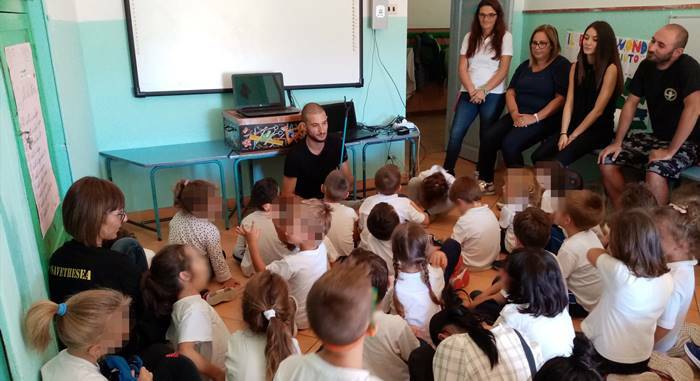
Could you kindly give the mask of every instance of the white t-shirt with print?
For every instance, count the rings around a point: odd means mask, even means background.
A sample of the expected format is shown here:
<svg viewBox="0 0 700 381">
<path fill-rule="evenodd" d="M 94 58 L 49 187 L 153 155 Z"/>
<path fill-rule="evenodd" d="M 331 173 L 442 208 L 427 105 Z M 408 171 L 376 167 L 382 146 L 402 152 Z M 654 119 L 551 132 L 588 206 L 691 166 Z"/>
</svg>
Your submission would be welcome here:
<svg viewBox="0 0 700 381">
<path fill-rule="evenodd" d="M 297 300 L 297 311 L 295 320 L 299 329 L 305 329 L 309 327 L 306 309 L 306 298 L 313 284 L 317 280 L 327 271 L 328 267 L 327 252 L 325 244 L 321 243 L 318 248 L 314 250 L 300 251 L 298 253 L 286 256 L 267 265 L 266 269 L 278 274 L 288 282 L 290 294 Z"/>
<path fill-rule="evenodd" d="M 361 236 L 361 241 L 358 247 L 368 250 L 382 258 L 385 261 L 389 271 L 389 275 L 391 276 L 395 275 L 393 263 L 393 256 L 392 245 L 390 240 L 386 241 L 379 240 L 370 233 L 365 235 Z"/>
<path fill-rule="evenodd" d="M 404 309 L 404 319 L 412 326 L 419 328 L 419 337 L 428 342 L 432 342 L 429 332 L 429 326 L 430 320 L 436 313 L 440 311 L 441 307 L 433 302 L 429 294 L 428 288 L 423 281 L 421 272 L 412 273 L 398 272 L 393 298 L 398 297 Z M 439 299 L 445 285 L 444 278 L 444 273 L 441 268 L 428 265 L 429 275 L 429 282 L 435 296 Z M 392 299 L 391 308 L 393 313 L 396 313 Z"/>
<path fill-rule="evenodd" d="M 370 372 L 364 369 L 344 368 L 338 367 L 331 364 L 322 359 L 317 353 L 303 355 L 293 355 L 284 360 L 280 365 L 274 378 L 275 381 L 326 381 L 330 380 L 337 381 L 381 381 L 380 379 L 370 374 Z"/>
<path fill-rule="evenodd" d="M 178 300 L 173 305 L 173 310 L 171 314 L 171 324 L 166 334 L 167 339 L 175 345 L 192 342 L 196 344 L 197 352 L 217 367 L 224 369 L 228 341 L 230 334 L 225 324 L 217 312 L 199 295 L 192 295 Z"/>
<path fill-rule="evenodd" d="M 644 361 L 650 357 L 654 344 L 654 334 L 658 320 L 666 307 L 673 291 L 673 281 L 669 273 L 656 278 L 637 278 L 623 262 L 607 254 L 598 257 L 596 265 L 601 277 L 603 292 L 596 307 L 581 324 L 584 334 L 592 341 L 597 352 L 608 360 L 628 364 Z"/>
<path fill-rule="evenodd" d="M 494 52 L 491 46 L 491 36 L 488 36 L 481 44 L 472 57 L 468 59 L 468 71 L 472 82 L 476 88 L 483 86 L 491 79 L 498 69 L 500 62 L 500 58 L 493 59 Z M 502 39 L 502 43 L 501 56 L 513 56 L 513 41 L 511 33 L 506 31 Z M 470 32 L 465 35 L 462 43 L 460 53 L 462 55 L 466 55 L 468 48 Z M 496 94 L 501 94 L 505 92 L 505 79 L 489 92 Z M 463 85 L 460 91 L 466 91 Z"/>
<path fill-rule="evenodd" d="M 380 202 L 385 202 L 392 205 L 399 217 L 400 224 L 408 221 L 422 224 L 425 218 L 425 214 L 413 207 L 409 198 L 405 197 L 401 197 L 397 194 L 389 195 L 377 194 L 368 197 L 363 201 L 359 209 L 359 226 L 363 234 L 370 232 L 366 229 L 367 219 L 373 208 Z"/>
<path fill-rule="evenodd" d="M 265 334 L 255 334 L 249 329 L 245 329 L 234 332 L 228 342 L 228 350 L 226 358 L 226 374 L 227 380 L 266 380 L 266 375 L 267 362 L 265 354 L 265 348 L 267 344 L 267 338 Z M 294 354 L 301 354 L 298 342 L 295 338 L 291 338 L 294 349 Z"/>
<path fill-rule="evenodd" d="M 693 299 L 695 288 L 695 278 L 694 267 L 697 263 L 697 260 L 686 260 L 688 261 L 670 262 L 667 264 L 674 284 L 673 292 L 664 311 L 658 321 L 658 326 L 670 330 L 654 347 L 654 351 L 666 352 L 675 346 L 681 329 L 685 322 L 686 316 Z"/>
<path fill-rule="evenodd" d="M 363 352 L 363 366 L 373 374 L 385 381 L 401 381 L 409 379 L 408 367 L 407 363 L 411 352 L 419 347 L 420 343 L 406 321 L 398 315 L 391 315 L 378 311 L 373 314 L 373 321 L 376 328 L 376 335 L 365 337 Z"/>
<path fill-rule="evenodd" d="M 354 239 L 353 239 L 355 224 L 358 219 L 358 216 L 354 209 L 339 203 L 329 203 L 332 209 L 331 214 L 331 226 L 324 240 L 328 253 L 328 257 L 331 262 L 335 262 L 339 257 L 349 255 L 354 248 Z"/>
<path fill-rule="evenodd" d="M 554 317 L 540 316 L 536 317 L 530 314 L 522 313 L 517 310 L 525 305 L 510 304 L 504 305 L 496 324 L 505 324 L 519 332 L 531 342 L 535 342 L 539 344 L 543 358 L 545 362 L 552 358 L 560 356 L 567 357 L 571 355 L 573 347 L 573 341 L 575 333 L 572 320 L 566 308 Z"/>
<path fill-rule="evenodd" d="M 241 225 L 247 229 L 254 225 L 260 232 L 258 243 L 259 252 L 264 263 L 267 265 L 292 253 L 289 249 L 286 244 L 279 240 L 274 225 L 270 216 L 266 211 L 255 211 L 243 218 Z M 248 277 L 252 276 L 255 272 L 247 245 L 245 237 L 238 235 L 234 251 L 234 255 L 242 258 L 241 265 L 241 269 L 244 275 Z"/>
<path fill-rule="evenodd" d="M 73 381 L 77 380 L 84 381 L 108 381 L 101 373 L 98 365 L 82 358 L 71 355 L 66 348 L 41 367 L 41 378 L 45 381 Z"/>
<path fill-rule="evenodd" d="M 493 212 L 490 210 L 488 205 L 482 205 L 482 206 L 471 208 L 458 219 L 453 229 L 452 238 L 461 244 L 461 254 L 464 264 L 473 268 L 482 269 L 489 268 L 500 252 L 500 225 Z"/>
<path fill-rule="evenodd" d="M 598 270 L 588 261 L 587 254 L 590 249 L 596 248 L 603 249 L 602 244 L 593 230 L 585 230 L 577 233 L 565 239 L 556 257 L 558 262 L 564 279 L 569 290 L 575 295 L 577 302 L 587 311 L 591 312 L 598 302 L 603 291 L 600 276 Z"/>
</svg>

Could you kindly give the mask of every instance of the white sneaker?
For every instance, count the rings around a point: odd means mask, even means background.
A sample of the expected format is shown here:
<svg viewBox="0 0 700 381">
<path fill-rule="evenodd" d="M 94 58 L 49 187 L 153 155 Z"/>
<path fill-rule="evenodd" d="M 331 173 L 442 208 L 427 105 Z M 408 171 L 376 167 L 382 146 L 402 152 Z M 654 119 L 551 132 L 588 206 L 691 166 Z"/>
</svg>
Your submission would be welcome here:
<svg viewBox="0 0 700 381">
<path fill-rule="evenodd" d="M 486 182 L 480 179 L 478 183 L 481 190 L 482 194 L 486 196 L 495 195 L 495 187 L 493 182 Z"/>
</svg>

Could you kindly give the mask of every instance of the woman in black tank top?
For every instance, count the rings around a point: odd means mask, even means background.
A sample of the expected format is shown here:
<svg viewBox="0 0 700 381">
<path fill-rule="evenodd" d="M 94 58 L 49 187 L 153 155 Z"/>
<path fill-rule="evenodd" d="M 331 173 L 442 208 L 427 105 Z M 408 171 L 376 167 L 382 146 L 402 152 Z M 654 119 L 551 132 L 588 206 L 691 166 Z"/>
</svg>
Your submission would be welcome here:
<svg viewBox="0 0 700 381">
<path fill-rule="evenodd" d="M 597 21 L 588 26 L 583 36 L 577 62 L 571 66 L 567 96 L 563 111 L 561 128 L 558 134 L 547 138 L 533 155 L 533 161 L 556 160 L 566 167 L 590 151 L 605 147 L 614 135 L 614 114 L 616 101 L 622 91 L 623 85 L 621 66 L 617 48 L 617 40 L 613 31 L 609 24 L 603 21 Z"/>
</svg>

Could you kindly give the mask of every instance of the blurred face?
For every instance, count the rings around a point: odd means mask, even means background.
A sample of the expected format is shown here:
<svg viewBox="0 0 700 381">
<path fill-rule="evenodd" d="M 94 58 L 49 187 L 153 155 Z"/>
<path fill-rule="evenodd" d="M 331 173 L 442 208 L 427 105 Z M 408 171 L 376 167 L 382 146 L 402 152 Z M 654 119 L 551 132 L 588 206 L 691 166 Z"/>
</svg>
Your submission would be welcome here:
<svg viewBox="0 0 700 381">
<path fill-rule="evenodd" d="M 598 37 L 597 31 L 593 28 L 589 28 L 584 34 L 582 42 L 583 53 L 586 55 L 594 55 L 597 45 Z"/>
<path fill-rule="evenodd" d="M 125 305 L 125 307 L 116 311 L 109 316 L 105 329 L 98 342 L 90 347 L 88 351 L 93 356 L 98 359 L 108 354 L 116 353 L 114 352 L 129 341 L 129 307 Z"/>
<path fill-rule="evenodd" d="M 128 218 L 124 209 L 119 209 L 107 213 L 104 219 L 100 228 L 99 235 L 100 240 L 112 240 L 116 238 L 119 230 L 124 222 L 128 221 Z"/>
<path fill-rule="evenodd" d="M 216 216 L 220 214 L 222 210 L 222 199 L 214 189 L 211 189 L 208 191 L 207 204 L 195 205 L 192 213 L 196 216 L 200 218 L 205 218 L 211 220 L 215 220 Z"/>
<path fill-rule="evenodd" d="M 544 32 L 541 31 L 534 34 L 531 43 L 530 47 L 532 56 L 539 62 L 543 62 L 549 59 L 551 55 L 552 49 L 552 45 L 547 36 Z"/>
<path fill-rule="evenodd" d="M 671 30 L 666 28 L 662 28 L 653 35 L 648 49 L 647 58 L 658 65 L 667 63 L 678 58 L 683 52 L 683 48 L 677 48 L 676 45 L 677 35 Z"/>
<path fill-rule="evenodd" d="M 531 184 L 531 174 L 521 168 L 513 168 L 511 169 L 507 169 L 506 179 L 503 191 L 506 198 L 506 203 L 510 204 L 527 205 L 529 201 L 529 196 Z"/>
<path fill-rule="evenodd" d="M 478 12 L 478 16 L 480 25 L 483 31 L 489 34 L 493 29 L 497 20 L 497 11 L 492 7 L 487 5 L 481 7 Z"/>
<path fill-rule="evenodd" d="M 307 134 L 307 137 L 316 142 L 320 143 L 325 142 L 327 136 L 328 126 L 328 121 L 327 116 L 325 112 L 321 112 L 317 113 L 312 113 L 307 116 L 304 122 Z"/>
<path fill-rule="evenodd" d="M 186 254 L 190 261 L 190 271 L 181 273 L 180 277 L 182 281 L 191 283 L 194 288 L 199 291 L 206 289 L 210 280 L 210 269 L 209 264 L 205 256 L 193 247 L 189 246 L 185 249 Z"/>
</svg>

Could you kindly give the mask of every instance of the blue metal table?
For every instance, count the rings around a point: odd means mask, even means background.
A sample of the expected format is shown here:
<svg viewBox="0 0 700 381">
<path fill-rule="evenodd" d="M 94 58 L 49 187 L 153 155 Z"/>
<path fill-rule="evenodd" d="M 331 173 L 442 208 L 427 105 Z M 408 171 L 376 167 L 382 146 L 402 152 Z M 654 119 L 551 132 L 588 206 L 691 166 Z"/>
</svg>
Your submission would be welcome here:
<svg viewBox="0 0 700 381">
<path fill-rule="evenodd" d="M 220 160 L 228 160 L 231 149 L 225 145 L 224 140 L 202 142 L 127 149 L 100 152 L 101 156 L 105 158 L 106 173 L 109 180 L 113 182 L 112 171 L 112 162 L 119 161 L 143 168 L 150 168 L 149 177 L 153 203 L 154 219 L 136 222 L 128 220 L 133 224 L 155 232 L 158 240 L 162 240 L 161 233 L 161 220 L 159 213 L 155 176 L 159 170 L 201 165 L 215 165 L 219 168 L 220 183 L 222 198 L 222 213 L 225 223 L 225 228 L 229 230 L 228 210 L 226 200 L 226 184 L 223 165 Z M 155 223 L 155 230 L 150 224 Z"/>
<path fill-rule="evenodd" d="M 420 137 L 420 131 L 417 129 L 411 129 L 408 135 L 398 135 L 391 133 L 381 133 L 374 137 L 346 143 L 346 148 L 351 159 L 351 167 L 354 178 L 356 155 L 355 148 L 362 146 L 362 171 L 363 197 L 366 197 L 366 155 L 367 147 L 380 144 L 390 144 L 393 142 L 404 141 L 410 143 L 410 154 L 409 173 L 411 177 L 415 176 L 416 170 L 418 141 Z M 236 209 L 238 221 L 241 221 L 243 208 L 242 202 L 243 198 L 243 182 L 241 174 L 241 164 L 247 161 L 250 173 L 250 189 L 255 181 L 252 168 L 252 161 L 257 160 L 285 155 L 288 150 L 288 149 L 273 150 L 256 152 L 242 153 L 231 152 L 228 157 L 232 160 L 236 203 Z M 356 180 L 353 183 L 353 199 L 356 199 L 357 191 Z"/>
</svg>

